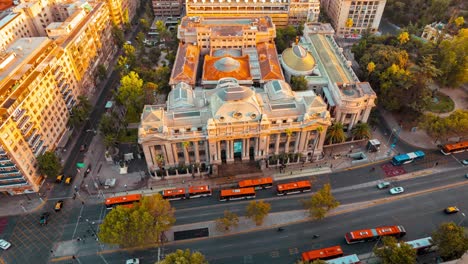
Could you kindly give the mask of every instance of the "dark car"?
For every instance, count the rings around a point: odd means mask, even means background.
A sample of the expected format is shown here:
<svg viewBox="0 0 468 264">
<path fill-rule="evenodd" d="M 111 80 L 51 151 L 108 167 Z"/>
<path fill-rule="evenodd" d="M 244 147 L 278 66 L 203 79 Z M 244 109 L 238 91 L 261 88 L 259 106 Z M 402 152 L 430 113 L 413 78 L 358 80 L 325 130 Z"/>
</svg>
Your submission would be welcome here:
<svg viewBox="0 0 468 264">
<path fill-rule="evenodd" d="M 48 212 L 43 212 L 45 213 L 41 214 L 40 219 L 40 224 L 44 226 L 45 225 L 47 225 L 49 216 L 51 214 Z"/>
<path fill-rule="evenodd" d="M 84 174 L 84 177 L 88 176 L 91 171 L 91 165 L 89 165 L 86 170 Z"/>
</svg>

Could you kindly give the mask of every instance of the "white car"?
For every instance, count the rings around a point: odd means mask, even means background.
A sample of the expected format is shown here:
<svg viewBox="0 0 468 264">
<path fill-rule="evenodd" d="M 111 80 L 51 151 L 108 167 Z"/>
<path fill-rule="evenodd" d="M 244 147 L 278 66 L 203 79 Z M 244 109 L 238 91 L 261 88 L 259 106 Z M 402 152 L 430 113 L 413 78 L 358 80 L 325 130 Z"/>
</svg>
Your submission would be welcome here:
<svg viewBox="0 0 468 264">
<path fill-rule="evenodd" d="M 404 192 L 404 188 L 402 187 L 396 187 L 392 188 L 389 190 L 390 194 L 394 195 L 395 194 L 399 194 Z"/>
<path fill-rule="evenodd" d="M 464 159 L 466 160 L 462 160 L 461 163 L 464 165 L 468 165 L 468 159 Z"/>
<path fill-rule="evenodd" d="M 138 264 L 140 263 L 138 258 L 134 258 L 132 259 L 128 259 L 126 260 L 126 264 Z"/>
<path fill-rule="evenodd" d="M 390 182 L 384 182 L 386 181 L 379 183 L 377 186 L 378 189 L 382 189 L 390 187 Z"/>
<path fill-rule="evenodd" d="M 6 250 L 11 247 L 11 243 L 10 243 L 7 241 L 3 239 L 0 239 L 0 248 L 3 248 L 1 249 Z"/>
</svg>

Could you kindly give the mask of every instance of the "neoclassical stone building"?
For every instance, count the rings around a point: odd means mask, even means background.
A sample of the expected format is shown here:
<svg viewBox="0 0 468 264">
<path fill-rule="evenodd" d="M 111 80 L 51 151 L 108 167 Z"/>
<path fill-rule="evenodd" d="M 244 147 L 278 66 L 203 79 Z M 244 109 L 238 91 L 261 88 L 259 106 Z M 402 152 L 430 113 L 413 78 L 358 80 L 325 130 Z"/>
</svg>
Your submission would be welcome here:
<svg viewBox="0 0 468 264">
<path fill-rule="evenodd" d="M 291 76 L 305 76 L 308 83 L 309 88 L 322 97 L 327 104 L 327 108 L 335 122 L 341 122 L 344 126 L 346 132 L 350 131 L 359 122 L 367 122 L 370 112 L 375 105 L 376 95 L 368 82 L 361 82 L 351 68 L 351 62 L 344 57 L 342 48 L 338 46 L 333 37 L 334 31 L 330 24 L 312 23 L 306 23 L 304 27 L 304 35 L 296 45 L 283 51 L 279 58 L 287 81 L 290 81 Z"/>
<path fill-rule="evenodd" d="M 326 132 L 333 119 L 332 113 L 347 117 L 348 109 L 355 111 L 361 111 L 359 121 L 365 122 L 369 113 L 365 112 L 374 105 L 375 94 L 369 86 L 359 83 L 353 72 L 341 63 L 334 64 L 337 72 L 347 72 L 359 91 L 353 94 L 342 87 L 349 82 L 339 82 L 328 70 L 334 60 L 324 62 L 324 56 L 302 42 L 278 56 L 274 42 L 276 34 L 275 27 L 269 17 L 253 18 L 212 18 L 184 17 L 178 30 L 179 46 L 170 81 L 172 88 L 165 105 L 146 105 L 143 110 L 139 132 L 139 142 L 143 149 L 149 170 L 154 171 L 162 167 L 166 168 L 197 163 L 216 164 L 265 159 L 272 155 L 287 153 L 299 153 L 307 157 L 322 155 Z M 310 89 L 306 91 L 294 92 L 286 81 L 293 75 L 305 75 L 309 82 Z M 372 101 L 357 105 L 346 105 L 357 97 L 361 103 L 369 92 L 373 96 Z M 317 82 L 309 81 L 317 77 Z M 329 97 L 333 94 L 339 97 Z"/>
</svg>

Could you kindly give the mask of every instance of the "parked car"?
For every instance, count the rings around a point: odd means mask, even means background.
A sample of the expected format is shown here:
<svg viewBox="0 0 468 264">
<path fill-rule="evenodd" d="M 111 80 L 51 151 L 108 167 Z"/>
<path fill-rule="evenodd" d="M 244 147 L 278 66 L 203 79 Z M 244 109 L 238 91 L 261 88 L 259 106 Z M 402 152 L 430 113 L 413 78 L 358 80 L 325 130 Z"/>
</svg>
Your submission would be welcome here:
<svg viewBox="0 0 468 264">
<path fill-rule="evenodd" d="M 49 216 L 51 214 L 48 212 L 43 212 L 45 213 L 41 214 L 40 219 L 40 224 L 44 226 L 45 225 L 47 225 Z"/>
<path fill-rule="evenodd" d="M 460 162 L 464 165 L 468 165 L 468 159 L 465 159 Z"/>
<path fill-rule="evenodd" d="M 450 206 L 446 208 L 445 207 L 444 212 L 447 214 L 453 214 L 459 212 L 459 208 L 458 208 L 455 206 Z"/>
<path fill-rule="evenodd" d="M 87 146 L 87 144 L 84 144 L 80 146 L 80 152 L 84 152 L 86 150 Z"/>
<path fill-rule="evenodd" d="M 395 194 L 399 194 L 404 192 L 404 188 L 402 187 L 396 187 L 392 188 L 389 190 L 390 194 L 394 195 Z"/>
<path fill-rule="evenodd" d="M 54 208 L 55 211 L 57 212 L 61 210 L 63 206 L 63 200 L 60 200 L 56 202 Z"/>
<path fill-rule="evenodd" d="M 56 178 L 56 183 L 61 183 L 63 180 L 64 176 L 62 175 L 58 175 Z"/>
<path fill-rule="evenodd" d="M 138 258 L 134 258 L 132 259 L 128 259 L 126 260 L 126 264 L 138 264 L 140 263 Z"/>
<path fill-rule="evenodd" d="M 11 247 L 11 243 L 3 239 L 0 239 L 0 248 L 3 248 L 1 249 L 6 250 Z"/>
<path fill-rule="evenodd" d="M 384 189 L 390 187 L 390 182 L 389 182 L 383 181 L 385 182 L 382 182 L 378 184 L 377 183 L 377 188 L 380 189 Z"/>
<path fill-rule="evenodd" d="M 65 180 L 65 184 L 70 185 L 72 181 L 72 177 L 70 176 L 68 176 Z"/>
</svg>

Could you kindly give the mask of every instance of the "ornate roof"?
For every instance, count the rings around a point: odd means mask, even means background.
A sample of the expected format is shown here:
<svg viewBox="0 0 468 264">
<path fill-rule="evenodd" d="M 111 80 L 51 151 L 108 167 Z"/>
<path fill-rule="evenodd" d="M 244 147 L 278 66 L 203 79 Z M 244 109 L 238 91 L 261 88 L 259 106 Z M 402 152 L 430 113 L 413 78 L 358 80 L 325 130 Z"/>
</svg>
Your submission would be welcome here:
<svg viewBox="0 0 468 264">
<path fill-rule="evenodd" d="M 302 46 L 296 45 L 291 48 L 289 48 L 283 51 L 282 56 L 283 62 L 290 68 L 294 70 L 304 72 L 311 71 L 315 68 L 316 64 L 315 60 L 309 52 L 307 52 Z"/>
<path fill-rule="evenodd" d="M 239 57 L 232 57 L 228 55 L 221 57 L 214 57 L 206 54 L 203 69 L 203 75 L 202 79 L 205 81 L 216 81 L 220 79 L 228 77 L 232 77 L 241 80 L 252 80 L 252 77 L 250 73 L 249 63 L 249 59 L 247 55 Z"/>
</svg>

